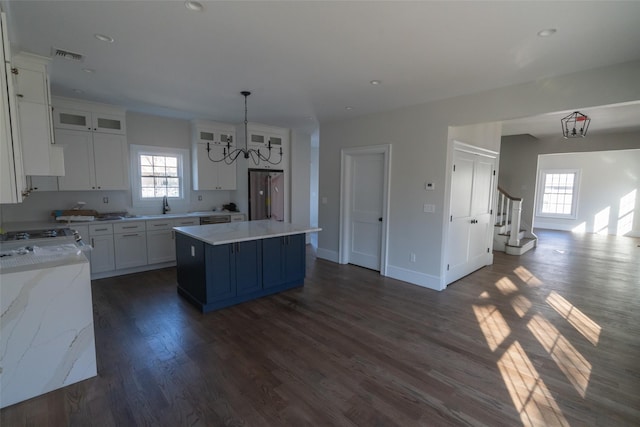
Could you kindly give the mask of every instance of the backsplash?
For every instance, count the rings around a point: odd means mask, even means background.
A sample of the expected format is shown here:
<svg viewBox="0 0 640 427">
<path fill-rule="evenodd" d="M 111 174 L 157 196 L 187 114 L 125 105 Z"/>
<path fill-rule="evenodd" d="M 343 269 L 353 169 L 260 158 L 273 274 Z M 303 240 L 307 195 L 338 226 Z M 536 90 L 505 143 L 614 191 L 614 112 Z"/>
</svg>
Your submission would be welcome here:
<svg viewBox="0 0 640 427">
<path fill-rule="evenodd" d="M 133 208 L 130 192 L 126 191 L 54 191 L 52 192 L 34 192 L 20 204 L 0 204 L 0 223 L 5 223 L 23 221 L 46 221 L 51 219 L 50 214 L 52 210 L 61 209 L 71 209 L 80 201 L 85 203 L 83 209 L 92 209 L 101 213 L 126 211 L 132 214 L 141 215 L 162 214 L 162 205 L 160 200 L 155 208 Z M 191 191 L 190 200 L 188 204 L 170 201 L 171 213 L 184 213 L 196 211 L 208 211 L 220 209 L 222 205 L 231 202 L 237 203 L 235 191 Z M 200 195 L 203 200 L 197 200 Z M 108 199 L 108 203 L 103 202 Z"/>
</svg>

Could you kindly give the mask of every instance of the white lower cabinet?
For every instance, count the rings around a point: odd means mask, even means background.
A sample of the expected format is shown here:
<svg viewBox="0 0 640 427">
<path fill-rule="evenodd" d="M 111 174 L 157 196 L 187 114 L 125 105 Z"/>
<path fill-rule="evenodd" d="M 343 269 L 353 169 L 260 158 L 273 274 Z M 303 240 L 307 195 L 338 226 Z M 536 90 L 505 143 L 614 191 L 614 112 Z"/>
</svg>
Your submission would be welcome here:
<svg viewBox="0 0 640 427">
<path fill-rule="evenodd" d="M 118 223 L 114 224 L 115 265 L 116 269 L 122 269 L 142 266 L 147 264 L 147 244 L 145 226 L 145 221 L 136 222 Z"/>
<path fill-rule="evenodd" d="M 87 253 L 91 262 L 91 270 L 92 276 L 100 273 L 98 277 L 107 277 L 130 272 L 133 270 L 123 271 L 134 267 L 138 271 L 155 268 L 152 266 L 167 263 L 176 263 L 175 234 L 173 227 L 200 225 L 200 217 L 185 217 L 150 220 L 125 221 L 110 223 L 97 223 L 89 225 L 72 227 L 78 230 L 85 243 L 92 245 L 92 251 Z M 232 214 L 232 221 L 244 220 L 244 214 Z"/>
<path fill-rule="evenodd" d="M 94 274 L 115 270 L 113 227 L 111 224 L 93 224 L 89 226 L 89 240 L 92 247 L 91 256 L 91 273 Z"/>
<path fill-rule="evenodd" d="M 175 245 L 175 238 L 172 228 L 174 221 L 170 220 L 160 220 L 146 221 L 147 235 L 146 233 L 147 245 L 147 256 L 148 264 L 153 264 L 167 262 L 171 262 L 176 260 Z"/>
</svg>

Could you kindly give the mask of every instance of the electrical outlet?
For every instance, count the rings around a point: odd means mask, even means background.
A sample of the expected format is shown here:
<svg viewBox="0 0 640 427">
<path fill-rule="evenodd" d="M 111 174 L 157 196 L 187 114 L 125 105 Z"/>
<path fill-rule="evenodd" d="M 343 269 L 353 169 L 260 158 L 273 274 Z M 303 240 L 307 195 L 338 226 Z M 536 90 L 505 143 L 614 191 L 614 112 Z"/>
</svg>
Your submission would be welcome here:
<svg viewBox="0 0 640 427">
<path fill-rule="evenodd" d="M 198 195 L 198 201 L 202 201 L 203 197 L 202 199 L 202 195 Z"/>
<path fill-rule="evenodd" d="M 425 190 L 434 190 L 435 188 L 434 183 L 427 182 L 425 185 Z"/>
<path fill-rule="evenodd" d="M 103 197 L 103 203 L 108 204 L 109 202 L 109 198 L 107 197 Z"/>
<path fill-rule="evenodd" d="M 410 252 L 410 261 L 415 263 L 416 261 L 416 254 L 412 252 L 411 254 Z"/>
<path fill-rule="evenodd" d="M 428 213 L 434 213 L 435 211 L 435 205 L 431 204 L 424 204 L 423 208 L 423 212 Z"/>
</svg>

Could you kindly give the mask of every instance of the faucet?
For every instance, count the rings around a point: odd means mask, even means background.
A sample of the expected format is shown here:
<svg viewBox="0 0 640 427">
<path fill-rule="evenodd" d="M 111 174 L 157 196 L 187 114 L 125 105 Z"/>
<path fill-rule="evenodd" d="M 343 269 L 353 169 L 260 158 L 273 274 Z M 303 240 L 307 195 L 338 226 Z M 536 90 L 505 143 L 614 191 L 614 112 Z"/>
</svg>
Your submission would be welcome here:
<svg viewBox="0 0 640 427">
<path fill-rule="evenodd" d="M 171 210 L 170 206 L 169 206 L 167 197 L 166 194 L 163 198 L 162 207 L 163 214 L 165 214 Z"/>
</svg>

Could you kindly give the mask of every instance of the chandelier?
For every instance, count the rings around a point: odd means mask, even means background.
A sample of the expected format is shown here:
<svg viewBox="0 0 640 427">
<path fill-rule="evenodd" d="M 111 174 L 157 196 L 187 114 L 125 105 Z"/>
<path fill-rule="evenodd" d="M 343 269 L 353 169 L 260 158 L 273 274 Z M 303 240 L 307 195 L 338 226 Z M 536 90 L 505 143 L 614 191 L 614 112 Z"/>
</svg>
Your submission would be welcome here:
<svg viewBox="0 0 640 427">
<path fill-rule="evenodd" d="M 245 144 L 245 148 L 236 148 L 232 149 L 231 144 L 232 140 L 231 137 L 227 137 L 226 145 L 223 149 L 223 156 L 218 159 L 212 158 L 210 145 L 208 142 L 206 149 L 209 160 L 213 162 L 224 162 L 227 164 L 232 164 L 237 158 L 241 156 L 246 159 L 251 159 L 256 166 L 261 162 L 265 162 L 274 165 L 279 164 L 282 160 L 282 149 L 280 146 L 279 148 L 277 161 L 271 159 L 272 151 L 271 141 L 269 140 L 266 150 L 266 154 L 255 148 L 248 148 L 248 131 L 247 108 L 247 99 L 251 92 L 247 91 L 242 91 L 241 93 L 244 97 L 244 104 L 245 108 L 244 113 L 244 124 Z"/>
<path fill-rule="evenodd" d="M 565 139 L 570 138 L 581 137 L 585 137 L 591 120 L 589 117 L 577 111 L 572 113 L 561 119 L 563 135 Z"/>
</svg>

